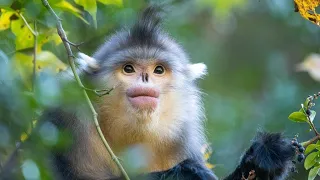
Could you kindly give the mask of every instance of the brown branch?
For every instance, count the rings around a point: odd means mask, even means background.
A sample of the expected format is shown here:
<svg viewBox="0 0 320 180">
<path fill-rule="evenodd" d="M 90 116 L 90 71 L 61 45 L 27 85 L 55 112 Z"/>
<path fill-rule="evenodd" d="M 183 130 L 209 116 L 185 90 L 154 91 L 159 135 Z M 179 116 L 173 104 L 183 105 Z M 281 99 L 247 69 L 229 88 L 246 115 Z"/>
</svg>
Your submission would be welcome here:
<svg viewBox="0 0 320 180">
<path fill-rule="evenodd" d="M 311 144 L 317 140 L 320 140 L 320 135 L 318 135 L 314 137 L 307 141 L 301 143 L 302 146 L 306 147 Z"/>
<path fill-rule="evenodd" d="M 59 18 L 51 7 L 47 0 L 42 0 L 43 5 L 44 5 L 51 14 L 56 19 L 56 23 L 57 29 L 59 35 L 62 40 L 67 52 L 68 56 L 68 61 L 70 65 L 73 72 L 75 78 L 79 86 L 84 87 L 76 71 L 74 60 L 74 56 L 71 49 L 70 44 L 68 40 L 65 32 L 62 26 L 61 19 Z M 98 115 L 94 108 L 92 103 L 85 89 L 83 87 L 82 91 L 89 106 L 92 112 L 94 122 L 99 135 L 105 146 L 110 155 L 119 168 L 123 175 L 126 180 L 130 180 L 130 179 L 117 157 L 113 152 L 111 148 L 105 138 L 102 132 L 98 122 L 97 115 Z"/>
</svg>

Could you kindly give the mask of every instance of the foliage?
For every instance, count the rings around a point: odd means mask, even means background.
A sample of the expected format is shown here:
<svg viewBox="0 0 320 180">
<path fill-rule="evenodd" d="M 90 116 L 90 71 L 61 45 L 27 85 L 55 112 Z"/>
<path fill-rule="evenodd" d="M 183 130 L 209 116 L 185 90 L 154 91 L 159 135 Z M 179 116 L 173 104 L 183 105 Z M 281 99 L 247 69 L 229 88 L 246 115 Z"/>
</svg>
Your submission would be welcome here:
<svg viewBox="0 0 320 180">
<path fill-rule="evenodd" d="M 308 141 L 302 143 L 302 145 L 306 147 L 306 151 L 305 152 L 306 158 L 304 162 L 304 166 L 306 170 L 309 170 L 308 180 L 312 180 L 316 178 L 317 174 L 318 175 L 320 176 L 320 143 L 319 138 L 320 140 L 320 135 L 316 129 L 314 124 L 314 120 L 317 113 L 313 110 L 309 110 L 316 104 L 312 101 L 318 98 L 320 94 L 320 93 L 317 94 L 312 95 L 314 96 L 309 96 L 303 104 L 301 104 L 301 109 L 298 111 L 291 113 L 288 118 L 293 121 L 296 122 L 304 123 L 308 123 L 310 127 L 310 131 L 314 131 L 316 135 L 315 136 L 314 138 Z"/>
<path fill-rule="evenodd" d="M 208 122 L 207 127 L 210 141 L 216 147 L 211 159 L 225 166 L 213 165 L 218 174 L 223 174 L 233 168 L 237 158 L 246 146 L 258 124 L 264 124 L 267 128 L 279 131 L 288 126 L 291 128 L 285 132 L 296 132 L 302 128 L 288 125 L 285 121 L 273 121 L 278 118 L 284 119 L 289 110 L 293 109 L 298 97 L 315 90 L 314 82 L 301 75 L 297 79 L 289 69 L 303 56 L 313 50 L 318 49 L 319 45 L 315 38 L 309 39 L 305 36 L 316 37 L 317 32 L 294 16 L 289 17 L 285 7 L 293 8 L 288 4 L 275 13 L 275 5 L 265 1 L 256 1 L 248 3 L 244 0 L 224 1 L 200 0 L 195 7 L 192 0 L 188 3 L 177 3 L 178 10 L 172 12 L 176 17 L 165 23 L 170 31 L 184 45 L 194 61 L 205 61 L 208 65 L 211 73 L 202 85 L 208 95 L 205 101 L 208 111 Z M 25 148 L 20 149 L 19 164 L 22 168 L 17 170 L 17 177 L 25 179 L 52 179 L 45 157 L 50 148 L 66 148 L 69 143 L 67 132 L 60 132 L 51 124 L 39 124 L 39 117 L 43 109 L 61 104 L 71 105 L 84 103 L 76 84 L 72 82 L 59 82 L 56 73 L 67 68 L 65 51 L 56 30 L 55 22 L 42 5 L 40 0 L 1 0 L 0 7 L 0 170 L 16 147 L 17 142 L 24 141 Z M 96 0 L 50 0 L 50 4 L 62 19 L 69 38 L 75 41 L 86 42 L 80 49 L 90 53 L 105 40 L 102 38 L 112 32 L 117 27 L 132 22 L 137 11 L 147 4 L 146 1 Z M 313 141 L 306 149 L 307 158 L 305 165 L 311 180 L 319 171 L 319 141 Z M 296 1 L 299 11 L 307 19 L 317 24 L 318 15 L 313 12 L 319 1 Z M 310 126 L 313 122 L 316 127 L 317 123 L 313 116 L 310 124 L 306 115 L 306 104 L 301 109 L 290 116 L 293 121 Z M 36 81 L 33 88 L 33 57 L 36 53 Z M 232 18 L 221 22 L 216 20 L 217 14 L 223 17 L 228 15 Z M 203 154 L 206 160 L 211 156 L 210 151 Z M 40 129 L 33 137 L 29 134 L 36 129 Z M 34 47 L 35 34 L 38 41 L 35 52 Z M 306 177 L 301 170 L 299 179 Z M 299 135 L 306 138 L 309 134 L 305 133 Z M 242 12 L 236 11 L 238 7 L 242 8 Z M 314 63 L 308 67 L 315 68 Z M 315 115 L 316 108 L 311 114 Z M 211 163 L 206 166 L 212 167 Z"/>
</svg>

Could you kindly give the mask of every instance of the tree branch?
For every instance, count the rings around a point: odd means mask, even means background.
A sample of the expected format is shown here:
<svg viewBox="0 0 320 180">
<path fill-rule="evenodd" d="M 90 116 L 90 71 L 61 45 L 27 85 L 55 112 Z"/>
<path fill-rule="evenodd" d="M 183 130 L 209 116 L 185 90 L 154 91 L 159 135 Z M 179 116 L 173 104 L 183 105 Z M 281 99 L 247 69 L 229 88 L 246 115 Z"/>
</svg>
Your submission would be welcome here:
<svg viewBox="0 0 320 180">
<path fill-rule="evenodd" d="M 301 143 L 302 146 L 306 147 L 311 144 L 317 140 L 320 140 L 320 135 L 318 135 L 314 137 L 307 141 Z"/>
<path fill-rule="evenodd" d="M 58 33 L 60 37 L 62 40 L 67 52 L 68 56 L 68 61 L 69 63 L 75 78 L 78 84 L 81 88 L 87 102 L 92 112 L 95 125 L 99 135 L 105 146 L 110 155 L 119 168 L 123 175 L 126 180 L 130 180 L 130 179 L 123 167 L 109 145 L 104 136 L 99 125 L 97 117 L 98 115 L 94 108 L 92 103 L 86 91 L 87 90 L 81 87 L 84 87 L 77 73 L 76 74 L 76 69 L 74 61 L 74 56 L 71 49 L 70 44 L 68 40 L 65 32 L 62 26 L 61 20 L 54 11 L 50 5 L 47 0 L 42 0 L 43 5 L 46 7 L 49 12 L 53 15 L 56 20 L 56 24 Z"/>
</svg>

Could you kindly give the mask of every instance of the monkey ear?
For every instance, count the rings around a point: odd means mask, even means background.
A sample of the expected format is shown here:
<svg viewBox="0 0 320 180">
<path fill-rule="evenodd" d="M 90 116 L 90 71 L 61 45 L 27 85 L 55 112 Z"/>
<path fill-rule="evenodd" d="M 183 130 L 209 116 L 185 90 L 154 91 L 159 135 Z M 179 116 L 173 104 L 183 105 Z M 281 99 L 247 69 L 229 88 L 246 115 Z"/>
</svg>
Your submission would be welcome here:
<svg viewBox="0 0 320 180">
<path fill-rule="evenodd" d="M 192 80 L 199 79 L 197 78 L 202 78 L 203 76 L 207 74 L 207 66 L 203 63 L 198 63 L 194 64 L 189 64 L 188 67 L 189 71 L 189 75 L 191 79 Z"/>
<path fill-rule="evenodd" d="M 88 73 L 92 73 L 97 71 L 101 68 L 100 67 L 98 63 L 97 60 L 85 54 L 80 52 L 81 53 L 78 53 L 77 63 L 79 64 L 81 70 L 83 70 Z"/>
</svg>

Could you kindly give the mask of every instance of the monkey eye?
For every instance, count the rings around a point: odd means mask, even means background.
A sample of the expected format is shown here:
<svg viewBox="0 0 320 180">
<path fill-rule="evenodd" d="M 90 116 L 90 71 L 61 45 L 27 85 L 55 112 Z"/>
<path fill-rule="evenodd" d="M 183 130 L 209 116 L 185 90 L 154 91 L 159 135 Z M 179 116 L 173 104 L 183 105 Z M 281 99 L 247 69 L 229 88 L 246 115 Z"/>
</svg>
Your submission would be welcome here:
<svg viewBox="0 0 320 180">
<path fill-rule="evenodd" d="M 164 74 L 165 70 L 163 66 L 159 65 L 155 67 L 154 72 L 156 74 L 161 74 L 159 75 Z"/>
<path fill-rule="evenodd" d="M 134 67 L 130 64 L 128 64 L 123 67 L 123 71 L 126 73 L 134 73 L 135 72 Z"/>
</svg>

